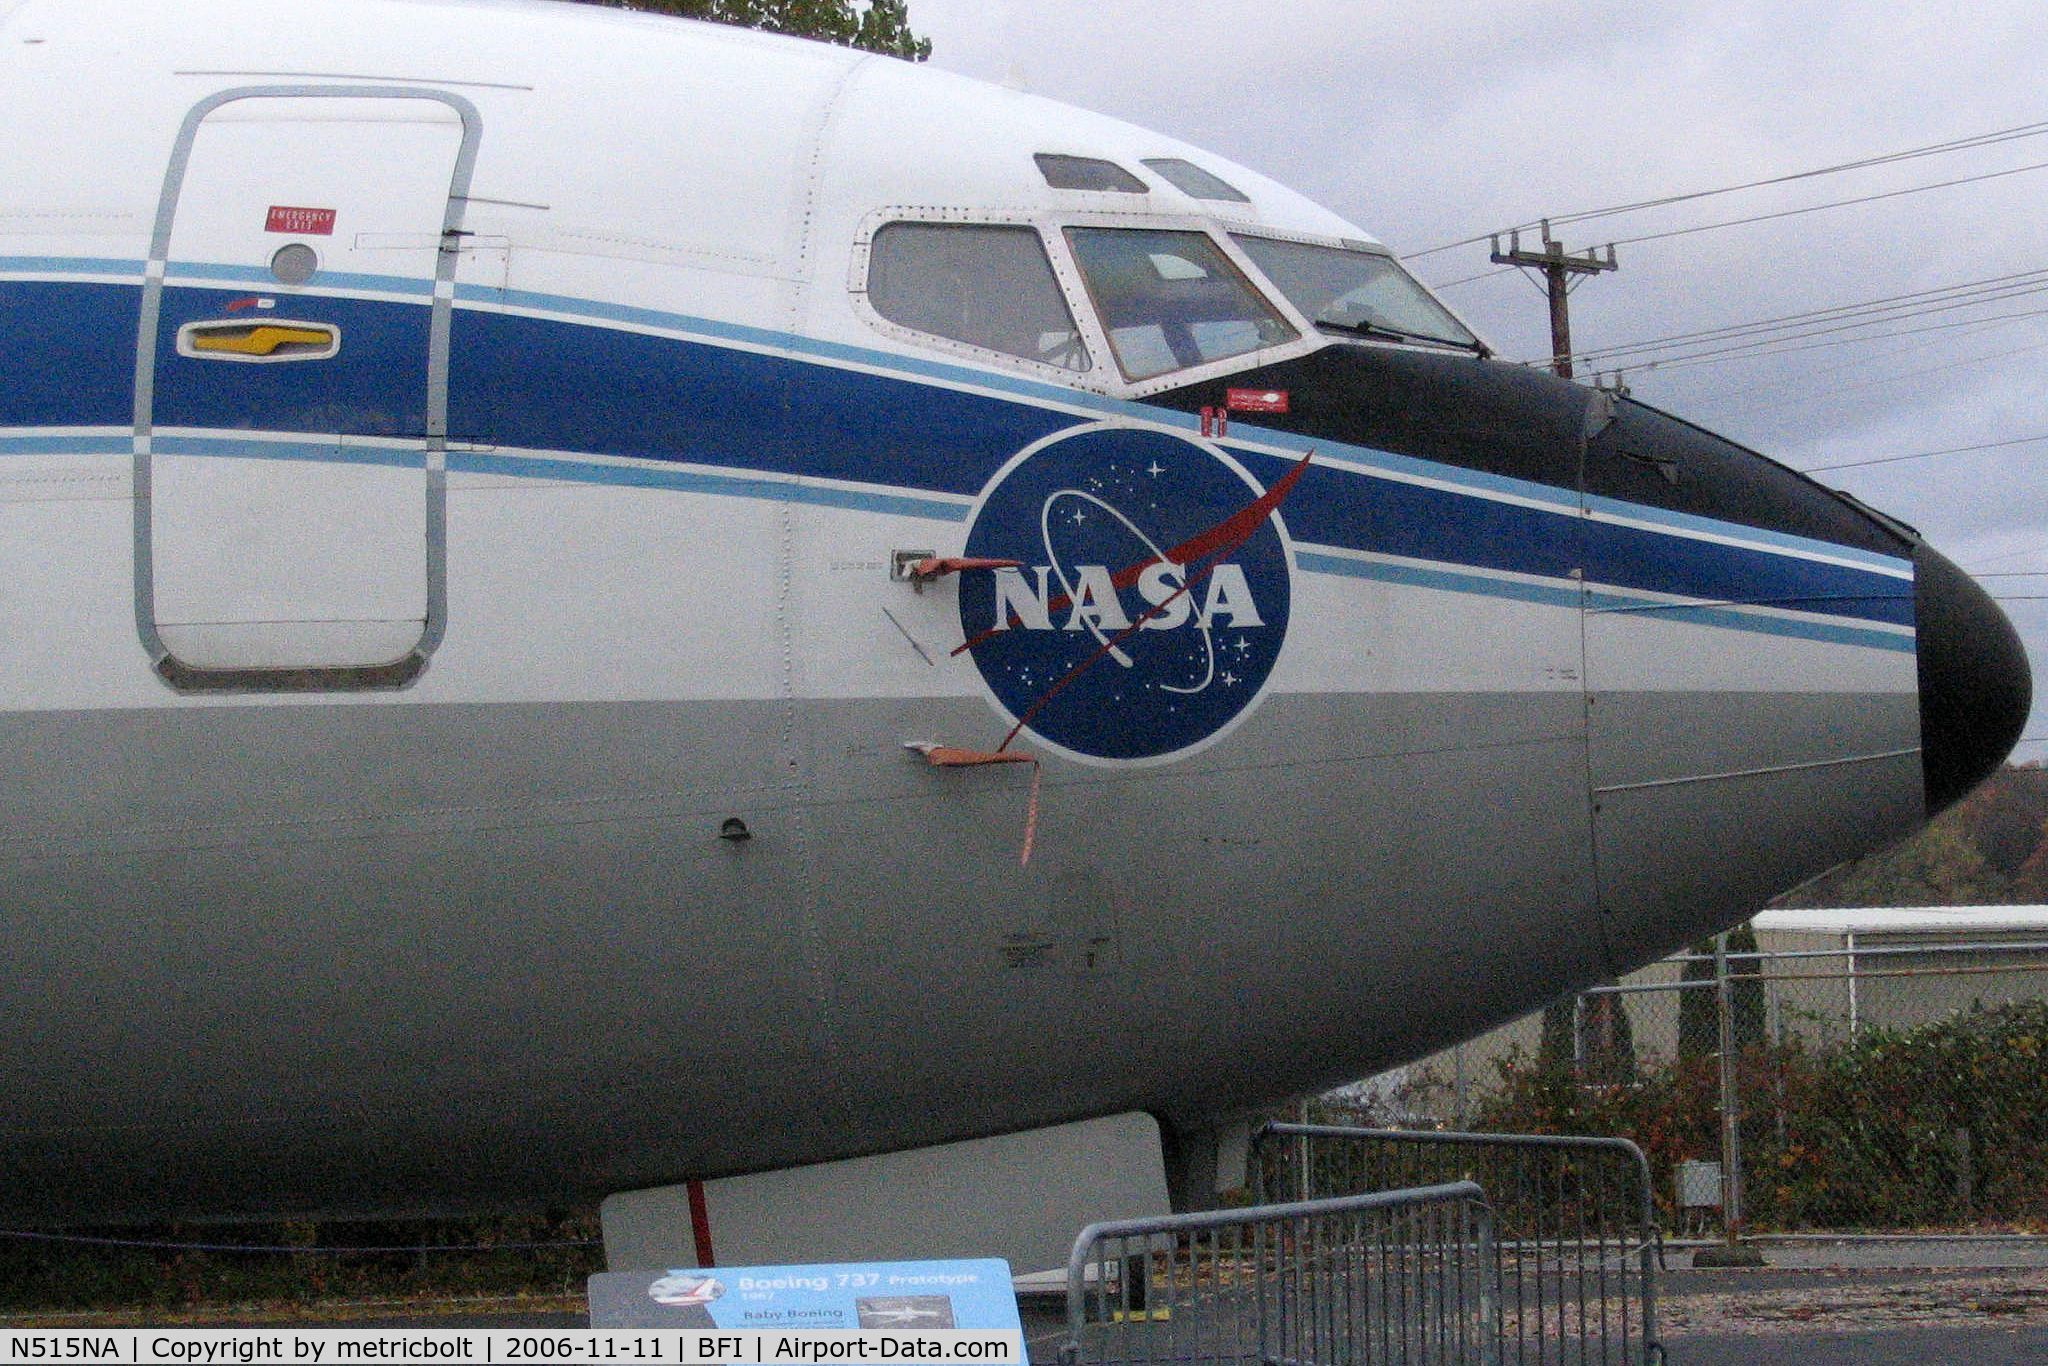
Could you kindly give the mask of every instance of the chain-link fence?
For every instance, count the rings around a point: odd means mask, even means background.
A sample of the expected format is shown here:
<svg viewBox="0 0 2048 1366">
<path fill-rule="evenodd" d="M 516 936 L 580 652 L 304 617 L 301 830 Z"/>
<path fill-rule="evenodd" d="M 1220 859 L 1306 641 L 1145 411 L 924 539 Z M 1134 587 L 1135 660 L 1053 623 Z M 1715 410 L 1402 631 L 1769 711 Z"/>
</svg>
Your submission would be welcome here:
<svg viewBox="0 0 2048 1366">
<path fill-rule="evenodd" d="M 1674 1233 L 1833 1231 L 2048 1231 L 2048 918 L 2035 927 L 2020 916 L 1939 919 L 1932 911 L 1914 918 L 1783 916 L 1664 962 L 1377 1082 L 1362 1098 L 1366 1114 L 1463 1129 L 1620 1135 L 1640 1144 L 1652 1163 L 1661 1223 Z"/>
</svg>

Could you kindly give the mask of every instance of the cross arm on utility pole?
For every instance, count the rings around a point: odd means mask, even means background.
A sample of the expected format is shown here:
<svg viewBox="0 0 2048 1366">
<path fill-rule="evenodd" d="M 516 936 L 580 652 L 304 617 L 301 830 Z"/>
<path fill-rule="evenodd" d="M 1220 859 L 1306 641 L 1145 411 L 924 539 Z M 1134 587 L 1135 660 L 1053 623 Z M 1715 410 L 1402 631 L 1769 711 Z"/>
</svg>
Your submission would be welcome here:
<svg viewBox="0 0 2048 1366">
<path fill-rule="evenodd" d="M 1541 221 L 1541 248 L 1533 251 L 1522 247 L 1519 228 L 1510 231 L 1508 249 L 1503 251 L 1498 233 L 1491 238 L 1491 260 L 1495 263 L 1539 270 L 1545 275 L 1549 300 L 1552 341 L 1552 370 L 1561 377 L 1570 378 L 1573 374 L 1567 295 L 1571 286 L 1571 277 L 1619 269 L 1613 244 L 1606 245 L 1604 257 L 1598 249 L 1580 254 L 1569 254 L 1551 235 L 1548 219 Z"/>
</svg>

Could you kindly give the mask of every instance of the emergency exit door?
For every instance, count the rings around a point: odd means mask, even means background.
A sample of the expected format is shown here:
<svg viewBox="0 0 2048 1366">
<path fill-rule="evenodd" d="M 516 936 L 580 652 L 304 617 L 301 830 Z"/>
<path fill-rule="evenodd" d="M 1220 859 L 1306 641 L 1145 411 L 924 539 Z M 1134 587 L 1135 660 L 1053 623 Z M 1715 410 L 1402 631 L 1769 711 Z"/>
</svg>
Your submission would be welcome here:
<svg viewBox="0 0 2048 1366">
<path fill-rule="evenodd" d="M 418 674 L 443 628 L 446 402 L 453 271 L 479 120 L 466 100 L 437 92 L 369 87 L 270 87 L 222 93 L 188 115 L 164 186 L 140 320 L 137 407 L 137 627 L 160 675 L 183 690 L 399 687 Z"/>
</svg>

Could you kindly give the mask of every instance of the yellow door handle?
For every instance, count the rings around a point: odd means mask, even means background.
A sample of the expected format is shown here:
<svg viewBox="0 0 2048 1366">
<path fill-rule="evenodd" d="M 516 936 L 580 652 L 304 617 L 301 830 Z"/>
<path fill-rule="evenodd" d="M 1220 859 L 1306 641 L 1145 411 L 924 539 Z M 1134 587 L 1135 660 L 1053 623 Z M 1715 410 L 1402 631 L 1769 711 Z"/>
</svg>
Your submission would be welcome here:
<svg viewBox="0 0 2048 1366">
<path fill-rule="evenodd" d="M 335 332 L 329 328 L 298 325 L 254 324 L 194 332 L 190 339 L 192 351 L 263 357 L 276 355 L 283 348 L 326 351 L 335 345 Z"/>
</svg>

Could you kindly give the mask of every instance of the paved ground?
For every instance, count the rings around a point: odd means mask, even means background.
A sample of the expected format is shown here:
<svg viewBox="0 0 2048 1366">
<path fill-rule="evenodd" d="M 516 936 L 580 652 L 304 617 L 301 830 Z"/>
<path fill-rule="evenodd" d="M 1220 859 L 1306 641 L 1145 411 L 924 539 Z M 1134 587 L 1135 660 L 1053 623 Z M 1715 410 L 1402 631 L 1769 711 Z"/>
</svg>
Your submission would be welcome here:
<svg viewBox="0 0 2048 1366">
<path fill-rule="evenodd" d="M 1770 1265 L 1760 1270 L 1680 1270 L 1689 1258 L 1675 1251 L 1660 1285 L 1660 1330 L 1672 1366 L 1963 1366 L 2048 1363 L 2048 1246 L 2039 1241 L 1975 1242 L 1899 1239 L 1842 1243 L 1805 1241 L 1764 1247 Z"/>
<path fill-rule="evenodd" d="M 1667 1343 L 1670 1366 L 2037 1366 L 2048 1361 L 2048 1327 L 1947 1329 L 1905 1328 L 1873 1332 L 1807 1333 L 1769 1338 L 1750 1336 L 1684 1336 Z"/>
<path fill-rule="evenodd" d="M 1977 1242 L 1901 1239 L 1844 1243 L 1806 1241 L 1765 1247 L 1772 1265 L 1762 1270 L 1691 1270 L 1686 1250 L 1674 1249 L 1659 1287 L 1660 1329 L 1672 1366 L 1991 1366 L 2048 1363 L 2048 1240 Z M 580 1301 L 572 1297 L 548 1300 L 451 1302 L 434 1305 L 328 1305 L 194 1315 L 174 1326 L 230 1326 L 289 1323 L 301 1326 L 529 1328 L 582 1325 L 586 1320 Z M 1063 1331 L 1060 1301 L 1032 1296 L 1024 1305 L 1025 1335 L 1035 1361 L 1051 1361 Z M 108 1326 L 159 1326 L 130 1316 L 94 1315 L 91 1324 Z M 82 1315 L 42 1323 L 82 1326 Z"/>
<path fill-rule="evenodd" d="M 1861 1269 L 2048 1268 L 2048 1238 L 2021 1236 L 1966 1238 L 1900 1235 L 1848 1239 L 1821 1237 L 1771 1237 L 1754 1241 L 1772 1268 L 1801 1269 Z M 1694 1245 L 1670 1244 L 1666 1260 L 1671 1268 L 1689 1267 Z"/>
</svg>

